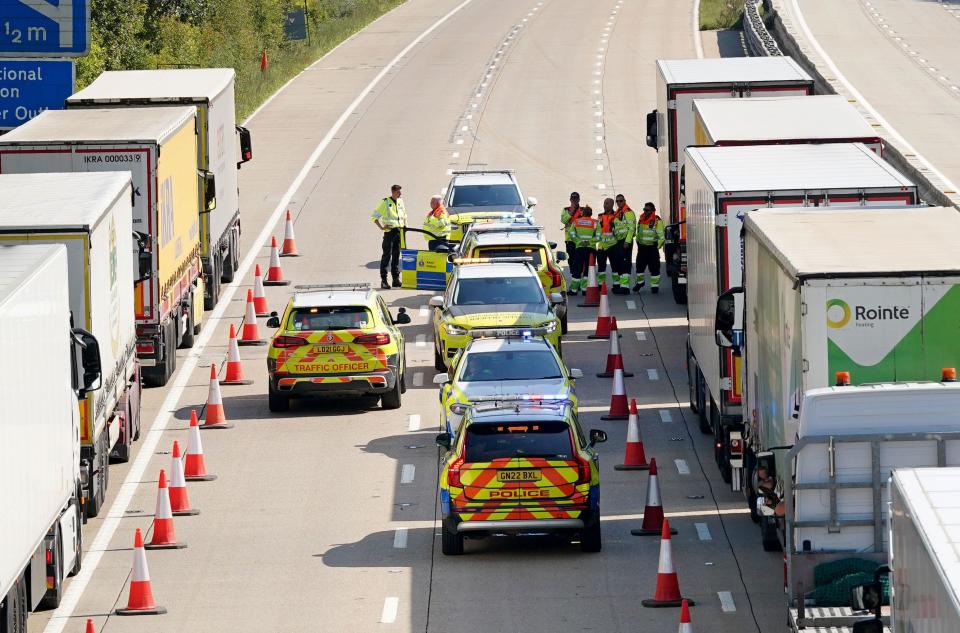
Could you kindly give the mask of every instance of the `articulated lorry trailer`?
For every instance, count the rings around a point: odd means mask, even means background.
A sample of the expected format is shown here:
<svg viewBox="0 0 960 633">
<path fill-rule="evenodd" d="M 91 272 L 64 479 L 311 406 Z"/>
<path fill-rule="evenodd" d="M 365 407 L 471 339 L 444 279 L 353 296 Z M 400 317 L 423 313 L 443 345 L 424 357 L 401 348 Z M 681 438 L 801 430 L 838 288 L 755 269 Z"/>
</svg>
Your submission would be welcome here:
<svg viewBox="0 0 960 633">
<path fill-rule="evenodd" d="M 201 257 L 203 265 L 206 310 L 212 309 L 219 300 L 221 283 L 230 283 L 239 264 L 241 222 L 239 204 L 238 171 L 242 164 L 253 158 L 251 132 L 235 123 L 235 71 L 230 68 L 193 69 L 137 70 L 104 72 L 91 84 L 66 100 L 66 108 L 170 107 L 189 105 L 197 107 L 198 144 L 197 169 L 214 177 L 217 203 L 214 209 L 200 214 Z M 204 202 L 199 200 L 201 210 Z"/>
<path fill-rule="evenodd" d="M 698 413 L 701 431 L 715 435 L 715 457 L 724 479 L 739 490 L 743 460 L 742 357 L 734 348 L 718 346 L 713 325 L 718 295 L 742 284 L 741 226 L 744 213 L 760 208 L 799 207 L 811 210 L 824 207 L 843 207 L 856 211 L 875 206 L 915 205 L 919 202 L 916 186 L 862 144 L 831 144 L 827 145 L 760 145 L 756 146 L 688 148 L 686 152 L 687 220 L 689 289 L 687 358 L 691 408 Z M 829 235 L 832 229 L 829 223 L 819 226 L 823 235 Z"/>
<path fill-rule="evenodd" d="M 694 145 L 699 146 L 718 146 L 861 142 L 881 156 L 883 144 L 876 131 L 844 97 L 837 95 L 817 95 L 805 97 L 790 96 L 733 100 L 698 99 L 693 102 L 694 120 Z"/>
<path fill-rule="evenodd" d="M 0 633 L 26 633 L 28 613 L 40 606 L 51 608 L 59 604 L 66 576 L 80 570 L 82 555 L 82 521 L 83 473 L 79 470 L 80 450 L 78 398 L 99 387 L 100 377 L 98 341 L 89 333 L 71 326 L 69 288 L 64 282 L 68 277 L 68 252 L 64 245 L 0 246 L 0 441 L 4 456 L 0 460 L 0 479 L 3 491 L 0 524 Z"/>
<path fill-rule="evenodd" d="M 133 293 L 134 262 L 132 228 L 133 191 L 129 172 L 70 174 L 0 174 L 0 246 L 20 244 L 62 244 L 67 248 L 68 272 L 66 280 L 74 325 L 92 333 L 101 344 L 100 351 L 104 376 L 102 388 L 86 394 L 80 402 L 80 466 L 85 482 L 84 495 L 86 516 L 97 517 L 105 498 L 110 457 L 123 463 L 129 459 L 135 438 L 139 435 L 141 394 Z"/>
<path fill-rule="evenodd" d="M 679 304 L 687 301 L 687 278 L 685 213 L 686 205 L 683 185 L 685 149 L 695 143 L 693 101 L 697 99 L 736 99 L 756 97 L 813 95 L 815 81 L 790 57 L 751 57 L 745 58 L 657 60 L 656 109 L 648 114 L 646 120 L 646 144 L 658 152 L 658 170 L 660 187 L 659 210 L 667 225 L 664 251 L 667 274 L 670 278 L 674 298 Z"/>
<path fill-rule="evenodd" d="M 0 137 L 0 173 L 129 172 L 133 182 L 134 204 L 132 223 L 138 250 L 134 272 L 134 300 L 137 335 L 137 352 L 145 385 L 164 386 L 176 367 L 176 348 L 191 348 L 203 318 L 203 281 L 200 253 L 200 215 L 214 208 L 217 202 L 211 177 L 197 171 L 197 135 L 195 107 L 130 108 L 47 111 L 12 132 Z"/>
</svg>

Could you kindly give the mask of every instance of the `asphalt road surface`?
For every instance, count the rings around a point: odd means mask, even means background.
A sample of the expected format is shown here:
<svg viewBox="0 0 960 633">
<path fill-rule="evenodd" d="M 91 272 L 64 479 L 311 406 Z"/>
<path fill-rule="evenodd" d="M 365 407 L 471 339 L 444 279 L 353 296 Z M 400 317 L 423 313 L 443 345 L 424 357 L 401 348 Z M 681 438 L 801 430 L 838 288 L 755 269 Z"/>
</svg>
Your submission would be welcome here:
<svg viewBox="0 0 960 633">
<path fill-rule="evenodd" d="M 588 340 L 596 311 L 573 307 L 564 352 L 569 365 L 585 371 L 577 386 L 585 427 L 606 429 L 610 439 L 602 446 L 603 552 L 589 555 L 559 540 L 533 537 L 468 542 L 466 556 L 451 558 L 440 554 L 435 436 L 439 417 L 425 292 L 386 291 L 391 308 L 407 307 L 414 320 L 406 329 L 410 387 L 398 412 L 349 401 L 297 402 L 286 415 L 267 412 L 265 348 L 241 348 L 249 386 L 223 388 L 225 409 L 235 429 L 203 432 L 207 468 L 219 479 L 189 485 L 190 499 L 201 515 L 176 519 L 177 533 L 188 549 L 148 552 L 153 591 L 167 615 L 130 618 L 109 615 L 126 602 L 134 529 L 150 527 L 159 468 L 167 468 L 173 439 L 185 444 L 189 411 L 205 402 L 210 364 L 223 361 L 228 323 L 240 322 L 254 262 L 266 266 L 270 234 L 282 235 L 282 211 L 293 210 L 301 258 L 283 260 L 284 274 L 296 282 L 378 281 L 379 237 L 368 213 L 394 182 L 402 184 L 412 223 L 419 223 L 452 168 L 515 168 L 525 194 L 538 196 L 537 219 L 561 242 L 560 210 L 573 189 L 597 209 L 605 196 L 623 192 L 636 209 L 656 197 L 655 154 L 644 145 L 643 115 L 654 106 L 654 59 L 693 56 L 692 2 L 676 0 L 409 0 L 303 72 L 250 120 L 256 156 L 240 173 L 246 260 L 193 350 L 181 352 L 180 369 L 167 388 L 147 391 L 144 402 L 144 431 L 131 464 L 112 468 L 107 513 L 85 526 L 85 571 L 70 581 L 62 608 L 30 617 L 30 631 L 82 631 L 87 616 L 107 632 L 526 631 L 675 631 L 679 609 L 646 610 L 639 603 L 654 592 L 659 541 L 629 535 L 643 514 L 646 473 L 613 471 L 623 455 L 626 423 L 599 421 L 609 402 L 610 382 L 593 377 L 605 358 L 607 342 Z M 673 549 L 683 593 L 695 600 L 695 629 L 715 632 L 780 631 L 785 618 L 781 557 L 763 551 L 742 499 L 720 481 L 708 437 L 701 435 L 688 409 L 684 361 L 685 311 L 673 303 L 668 287 L 658 296 L 613 297 L 611 304 L 622 330 L 629 396 L 637 398 L 647 454 L 658 459 L 665 510 L 678 530 Z M 271 308 L 282 310 L 290 288 L 267 288 Z"/>
</svg>

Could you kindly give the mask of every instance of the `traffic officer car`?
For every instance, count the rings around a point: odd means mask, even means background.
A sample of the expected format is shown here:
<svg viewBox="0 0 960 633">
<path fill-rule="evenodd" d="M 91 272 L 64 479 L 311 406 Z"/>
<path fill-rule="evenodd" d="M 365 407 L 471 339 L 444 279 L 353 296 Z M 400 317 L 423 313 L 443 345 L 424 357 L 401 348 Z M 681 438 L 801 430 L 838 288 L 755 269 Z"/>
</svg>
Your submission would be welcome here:
<svg viewBox="0 0 960 633">
<path fill-rule="evenodd" d="M 555 311 L 561 321 L 562 333 L 567 333 L 567 282 L 557 263 L 567 259 L 567 254 L 563 252 L 555 253 L 556 243 L 547 240 L 542 226 L 537 226 L 528 222 L 505 224 L 499 223 L 473 225 L 464 237 L 458 250 L 459 255 L 466 258 L 481 257 L 530 257 L 544 288 L 548 294 L 559 293 L 563 298 L 563 303 L 557 305 Z"/>
<path fill-rule="evenodd" d="M 269 409 L 275 412 L 288 410 L 291 398 L 322 394 L 339 395 L 379 395 L 384 409 L 395 409 L 401 407 L 401 395 L 405 390 L 405 363 L 404 336 L 397 326 L 411 321 L 403 308 L 393 318 L 382 297 L 367 284 L 320 284 L 296 287 L 281 317 L 275 314 L 267 322 L 268 327 L 279 328 L 270 343 L 267 360 Z"/>
<path fill-rule="evenodd" d="M 453 172 L 444 202 L 453 225 L 450 240 L 457 241 L 462 238 L 464 229 L 475 221 L 490 218 L 503 218 L 511 214 L 516 214 L 532 216 L 531 210 L 537 203 L 536 198 L 529 197 L 524 200 L 512 170 L 466 170 Z"/>
<path fill-rule="evenodd" d="M 471 341 L 471 332 L 495 330 L 500 328 L 531 327 L 543 328 L 544 336 L 562 353 L 560 348 L 561 324 L 553 308 L 564 300 L 559 294 L 547 295 L 541 285 L 538 277 L 528 258 L 476 258 L 458 260 L 444 295 L 431 297 L 428 304 L 434 308 L 433 320 L 435 355 L 435 368 L 442 371 L 453 367 L 453 358 Z"/>
<path fill-rule="evenodd" d="M 581 370 L 567 368 L 552 345 L 542 337 L 544 333 L 540 328 L 527 329 L 504 329 L 491 332 L 473 332 L 474 338 L 456 358 L 451 373 L 439 373 L 434 378 L 434 383 L 440 386 L 441 426 L 453 436 L 459 426 L 462 416 L 468 405 L 475 398 L 518 395 L 534 393 L 548 394 L 549 398 L 570 399 L 576 412 L 575 380 L 584 376 Z"/>
<path fill-rule="evenodd" d="M 601 537 L 599 495 L 599 460 L 594 445 L 606 441 L 605 431 L 593 430 L 584 435 L 570 400 L 536 400 L 537 396 L 477 398 L 466 411 L 460 429 L 454 437 L 445 431 L 437 436 L 436 443 L 447 450 L 441 468 L 439 483 L 442 517 L 442 550 L 445 555 L 463 554 L 465 538 L 491 535 L 554 532 L 579 535 L 580 549 L 585 552 L 601 551 Z"/>
</svg>

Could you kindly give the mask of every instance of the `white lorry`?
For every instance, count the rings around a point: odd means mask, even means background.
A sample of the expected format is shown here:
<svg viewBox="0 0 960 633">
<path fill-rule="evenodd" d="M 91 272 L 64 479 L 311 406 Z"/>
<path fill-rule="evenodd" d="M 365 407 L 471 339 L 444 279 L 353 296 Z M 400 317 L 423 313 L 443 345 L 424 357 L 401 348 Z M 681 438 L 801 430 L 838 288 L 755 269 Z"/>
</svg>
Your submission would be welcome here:
<svg viewBox="0 0 960 633">
<path fill-rule="evenodd" d="M 687 360 L 691 407 L 698 413 L 702 432 L 715 435 L 715 457 L 724 479 L 739 490 L 742 459 L 742 392 L 741 356 L 731 349 L 718 346 L 713 325 L 718 295 L 741 284 L 741 227 L 744 213 L 758 208 L 793 207 L 848 207 L 854 211 L 873 206 L 913 205 L 919 202 L 916 186 L 862 144 L 831 144 L 827 145 L 770 145 L 690 148 L 686 149 L 687 241 L 689 283 Z M 825 224 L 820 230 L 827 236 L 832 228 Z"/>
<path fill-rule="evenodd" d="M 100 384 L 99 350 L 96 339 L 89 333 L 71 327 L 69 290 L 64 282 L 68 276 L 68 253 L 64 245 L 0 246 L 0 442 L 4 452 L 0 464 L 0 479 L 3 483 L 2 514 L 0 521 L 0 633 L 25 633 L 27 614 L 39 606 L 54 607 L 60 603 L 64 577 L 80 569 L 82 554 L 82 474 L 78 466 L 80 453 L 78 399 Z"/>
<path fill-rule="evenodd" d="M 129 172 L 109 172 L 105 173 L 0 175 L 0 245 L 29 244 L 62 244 L 67 248 L 68 268 L 67 283 L 74 325 L 91 332 L 101 343 L 100 349 L 104 372 L 102 388 L 85 396 L 80 403 L 81 468 L 86 482 L 84 493 L 86 516 L 96 517 L 104 501 L 107 486 L 109 457 L 122 462 L 129 460 L 133 440 L 139 435 L 141 390 L 137 357 L 133 291 L 134 262 L 132 228 L 133 191 Z"/>
<path fill-rule="evenodd" d="M 659 212 L 667 224 L 665 249 L 666 273 L 670 277 L 674 299 L 679 303 L 685 303 L 687 296 L 685 205 L 682 183 L 684 170 L 684 150 L 695 142 L 693 103 L 694 99 L 732 99 L 777 96 L 803 96 L 813 94 L 814 80 L 790 57 L 747 57 L 740 58 L 657 60 L 656 109 L 648 114 L 646 120 L 646 144 L 658 152 Z"/>
<path fill-rule="evenodd" d="M 197 168 L 203 172 L 211 172 L 215 179 L 217 205 L 214 209 L 200 215 L 201 249 L 205 282 L 205 308 L 212 309 L 219 299 L 221 284 L 231 282 L 239 265 L 241 220 L 239 207 L 238 170 L 242 164 L 253 158 L 250 130 L 235 124 L 235 71 L 231 68 L 199 68 L 193 69 L 133 70 L 104 72 L 89 85 L 66 100 L 66 108 L 154 107 L 192 105 L 197 108 L 199 134 Z"/>
<path fill-rule="evenodd" d="M 137 334 L 137 353 L 141 362 L 143 382 L 149 386 L 165 386 L 176 366 L 176 348 L 191 348 L 203 318 L 203 279 L 200 255 L 200 216 L 217 205 L 212 175 L 197 172 L 197 146 L 196 107 L 188 106 L 158 108 L 126 108 L 47 111 L 0 138 L 0 173 L 60 173 L 125 171 L 132 177 L 134 197 L 132 223 L 138 247 L 134 284 L 134 300 Z"/>
<path fill-rule="evenodd" d="M 881 156 L 883 147 L 882 140 L 874 129 L 847 99 L 839 95 L 817 95 L 803 97 L 791 96 L 732 100 L 698 99 L 693 102 L 694 120 L 694 144 L 698 146 L 719 146 L 780 144 L 861 142 Z"/>
</svg>

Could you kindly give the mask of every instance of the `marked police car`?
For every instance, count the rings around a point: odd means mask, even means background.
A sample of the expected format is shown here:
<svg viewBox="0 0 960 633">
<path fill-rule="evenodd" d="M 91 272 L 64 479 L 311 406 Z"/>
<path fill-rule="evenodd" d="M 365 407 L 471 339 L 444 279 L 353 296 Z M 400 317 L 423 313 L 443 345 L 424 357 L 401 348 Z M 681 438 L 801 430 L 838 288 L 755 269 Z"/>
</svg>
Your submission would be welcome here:
<svg viewBox="0 0 960 633">
<path fill-rule="evenodd" d="M 450 240 L 460 240 L 466 227 L 478 220 L 493 218 L 504 218 L 506 214 L 515 214 L 532 215 L 531 209 L 537 204 L 537 200 L 530 196 L 524 200 L 512 170 L 466 170 L 454 171 L 448 186 L 444 204 L 451 217 L 453 228 Z"/>
<path fill-rule="evenodd" d="M 582 552 L 596 552 L 601 550 L 599 491 L 599 460 L 594 445 L 607 439 L 604 431 L 592 430 L 585 436 L 570 400 L 535 400 L 536 396 L 477 398 L 466 412 L 459 432 L 454 437 L 445 432 L 437 435 L 437 443 L 447 451 L 442 464 L 439 483 L 442 517 L 442 550 L 445 555 L 463 554 L 465 537 L 551 532 L 566 533 L 578 539 Z"/>
<path fill-rule="evenodd" d="M 533 393 L 547 394 L 547 398 L 570 400 L 576 413 L 575 379 L 583 377 L 581 369 L 567 369 L 552 344 L 544 339 L 542 329 L 508 329 L 473 332 L 474 338 L 456 358 L 451 373 L 439 373 L 434 378 L 434 383 L 440 386 L 441 427 L 453 436 L 459 427 L 463 413 L 473 399 L 494 396 L 516 396 Z"/>
<path fill-rule="evenodd" d="M 397 326 L 412 321 L 401 307 L 396 318 L 392 317 L 382 297 L 367 284 L 325 284 L 298 286 L 281 316 L 271 316 L 266 325 L 278 329 L 270 344 L 267 361 L 269 384 L 269 407 L 271 411 L 287 411 L 291 398 L 318 394 L 361 395 L 370 394 L 379 395 L 384 409 L 395 409 L 401 407 L 401 395 L 405 390 L 405 363 L 404 336 Z"/>
</svg>

